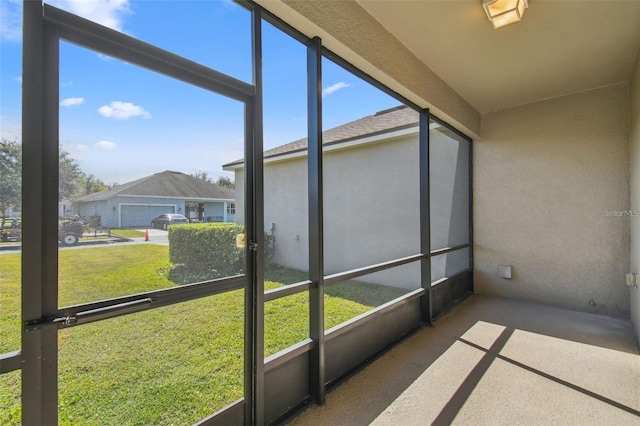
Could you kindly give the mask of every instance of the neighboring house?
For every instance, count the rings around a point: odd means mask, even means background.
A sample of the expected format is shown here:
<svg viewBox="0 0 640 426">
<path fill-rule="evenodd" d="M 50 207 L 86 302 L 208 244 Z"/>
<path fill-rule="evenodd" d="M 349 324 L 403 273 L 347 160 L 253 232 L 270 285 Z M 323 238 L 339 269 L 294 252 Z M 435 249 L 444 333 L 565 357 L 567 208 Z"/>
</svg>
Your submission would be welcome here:
<svg viewBox="0 0 640 426">
<path fill-rule="evenodd" d="M 14 208 L 13 207 L 9 207 L 3 212 L 1 212 L 4 217 L 21 217 L 21 212 L 19 211 L 14 210 Z"/>
<path fill-rule="evenodd" d="M 418 114 L 412 109 L 402 106 L 383 111 L 323 132 L 324 238 L 325 274 L 331 274 L 419 253 L 419 175 Z M 302 271 L 308 270 L 307 139 L 302 139 L 264 152 L 264 221 L 266 230 L 276 236 L 273 261 L 278 264 Z M 431 248 L 436 249 L 467 243 L 469 238 L 468 175 L 469 144 L 445 128 L 432 123 L 430 130 L 431 215 L 432 219 Z M 419 287 L 419 262 L 364 277 L 363 281 L 413 289 Z M 432 282 L 469 267 L 469 252 L 465 250 L 435 257 L 432 261 Z M 235 171 L 237 222 L 243 223 L 244 184 L 243 159 L 223 166 L 224 170 Z"/>
<path fill-rule="evenodd" d="M 61 200 L 58 204 L 58 216 L 61 217 L 68 217 L 72 215 L 72 202 L 67 199 L 63 199 L 65 200 Z"/>
<path fill-rule="evenodd" d="M 165 213 L 175 213 L 182 214 L 193 221 L 214 222 L 235 222 L 235 198 L 234 191 L 180 172 L 165 171 L 124 184 L 115 186 L 111 189 L 92 194 L 73 200 L 72 213 L 83 216 L 104 227 L 149 227 L 153 218 Z"/>
</svg>

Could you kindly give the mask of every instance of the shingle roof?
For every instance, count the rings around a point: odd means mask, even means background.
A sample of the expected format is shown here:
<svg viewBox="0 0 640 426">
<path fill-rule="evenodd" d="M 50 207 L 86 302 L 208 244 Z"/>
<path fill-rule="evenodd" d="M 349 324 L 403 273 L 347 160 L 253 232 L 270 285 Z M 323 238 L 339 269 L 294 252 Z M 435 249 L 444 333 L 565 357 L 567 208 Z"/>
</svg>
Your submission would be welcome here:
<svg viewBox="0 0 640 426">
<path fill-rule="evenodd" d="M 116 186 L 111 189 L 88 195 L 74 200 L 76 202 L 100 201 L 123 195 L 130 196 L 180 197 L 189 198 L 212 199 L 235 199 L 235 194 L 233 190 L 219 186 L 183 173 L 174 171 L 165 171 L 130 182 Z"/>
<path fill-rule="evenodd" d="M 418 125 L 418 113 L 412 109 L 404 105 L 381 111 L 373 115 L 368 116 L 325 131 L 323 133 L 323 146 L 333 145 L 350 141 L 364 137 L 387 133 L 396 130 L 413 127 Z M 307 137 L 269 150 L 264 152 L 264 158 L 270 158 L 292 153 L 306 151 L 308 147 L 308 142 Z M 224 165 L 223 167 L 227 167 L 242 164 L 244 159 L 240 159 Z"/>
</svg>

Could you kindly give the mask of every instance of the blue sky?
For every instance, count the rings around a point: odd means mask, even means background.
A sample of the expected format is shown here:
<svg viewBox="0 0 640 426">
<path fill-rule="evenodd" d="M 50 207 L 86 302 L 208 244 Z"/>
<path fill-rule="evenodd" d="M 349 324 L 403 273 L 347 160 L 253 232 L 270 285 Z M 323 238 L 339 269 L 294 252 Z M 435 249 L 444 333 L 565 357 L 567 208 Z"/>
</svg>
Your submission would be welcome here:
<svg viewBox="0 0 640 426">
<path fill-rule="evenodd" d="M 203 171 L 212 176 L 232 176 L 222 170 L 222 164 L 243 157 L 244 124 L 243 107 L 240 103 L 104 55 L 61 41 L 60 48 L 60 144 L 79 163 L 82 170 L 109 183 L 123 183 L 165 170 L 175 170 L 187 173 Z M 54 0 L 47 2 L 244 81 L 251 83 L 250 12 L 227 0 L 174 1 L 92 0 Z M 264 115 L 265 149 L 271 148 L 306 136 L 306 51 L 304 46 L 267 24 L 263 24 Z M 20 140 L 21 126 L 21 0 L 0 0 L 0 136 Z M 327 129 L 397 105 L 396 101 L 329 61 L 323 60 L 323 126 Z"/>
</svg>

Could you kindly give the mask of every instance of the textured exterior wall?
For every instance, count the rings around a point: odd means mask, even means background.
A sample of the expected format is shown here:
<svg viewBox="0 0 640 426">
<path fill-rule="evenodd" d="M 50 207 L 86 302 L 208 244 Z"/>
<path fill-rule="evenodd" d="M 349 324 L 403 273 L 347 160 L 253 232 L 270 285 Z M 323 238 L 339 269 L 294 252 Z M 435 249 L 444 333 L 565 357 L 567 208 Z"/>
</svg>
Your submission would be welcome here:
<svg viewBox="0 0 640 426">
<path fill-rule="evenodd" d="M 395 139 L 325 152 L 323 160 L 324 180 L 324 257 L 326 274 L 343 272 L 419 253 L 419 174 L 417 133 Z M 274 223 L 273 232 L 276 238 L 273 261 L 278 264 L 302 271 L 308 271 L 308 215 L 307 156 L 265 164 L 264 172 L 265 228 L 268 233 Z M 432 165 L 430 172 L 432 182 L 432 241 L 438 248 L 468 242 L 468 216 L 458 217 L 457 213 L 465 212 L 468 205 L 467 150 L 459 148 L 459 144 L 441 132 L 431 131 Z M 418 262 L 363 277 L 362 281 L 411 289 L 420 288 L 420 272 Z M 434 280 L 458 272 L 468 267 L 468 253 L 455 253 L 436 257 L 432 264 Z M 236 170 L 236 201 L 242 203 L 244 189 L 243 170 Z M 236 214 L 236 221 L 242 224 L 242 216 Z"/>
<path fill-rule="evenodd" d="M 325 274 L 331 274 L 350 270 L 419 253 L 419 183 L 418 140 L 415 134 L 388 142 L 362 145 L 358 148 L 334 151 L 324 155 L 324 188 Z M 362 277 L 362 281 L 383 284 L 410 289 L 420 288 L 419 264 L 415 263 L 401 268 L 395 268 L 368 276 Z"/>
<path fill-rule="evenodd" d="M 81 216 L 87 218 L 94 216 L 99 216 L 101 221 L 101 226 L 108 227 L 117 227 L 117 211 L 113 210 L 113 204 L 106 200 L 105 201 L 101 201 L 81 203 L 76 203 L 72 204 L 72 214 Z"/>
<path fill-rule="evenodd" d="M 640 210 L 640 52 L 639 52 L 630 86 L 630 104 L 631 134 L 630 139 L 631 175 L 630 186 L 631 210 L 634 212 Z M 640 217 L 634 216 L 631 219 L 630 271 L 631 272 L 640 273 Z M 637 288 L 631 288 L 631 306 L 632 320 L 634 324 L 638 341 L 640 341 L 640 290 Z"/>
<path fill-rule="evenodd" d="M 325 152 L 323 157 L 325 273 L 331 274 L 419 253 L 418 152 L 417 135 L 413 135 L 388 142 L 371 143 L 353 148 Z M 264 176 L 265 227 L 268 233 L 271 223 L 275 223 L 274 234 L 276 238 L 273 261 L 278 264 L 302 271 L 308 271 L 308 207 L 307 156 L 265 164 Z M 419 288 L 419 264 L 362 277 L 363 281 L 413 289 Z M 241 169 L 236 171 L 236 198 L 238 205 L 243 198 L 244 184 Z M 236 222 L 242 223 L 242 217 L 236 213 Z"/>
<path fill-rule="evenodd" d="M 464 131 L 476 135 L 480 132 L 480 117 L 477 111 L 443 81 L 357 3 L 353 1 L 300 0 L 257 0 L 259 4 L 275 14 L 309 37 L 320 36 L 324 45 L 365 72 L 422 107 L 429 107 L 433 113 Z"/>
<path fill-rule="evenodd" d="M 607 217 L 602 212 L 629 209 L 628 85 L 623 84 L 487 114 L 482 119 L 482 139 L 474 142 L 474 218 L 475 288 L 478 293 L 538 302 L 572 309 L 629 318 L 629 296 L 624 281 L 629 262 L 629 217 Z M 513 264 L 513 280 L 497 278 L 498 264 Z"/>
<path fill-rule="evenodd" d="M 276 227 L 271 231 L 276 238 L 274 245 L 274 262 L 301 271 L 308 271 L 308 255 L 309 249 L 308 226 L 307 156 L 286 161 L 267 164 L 264 170 L 264 198 L 265 202 L 264 215 L 265 228 L 269 233 L 272 222 Z"/>
</svg>

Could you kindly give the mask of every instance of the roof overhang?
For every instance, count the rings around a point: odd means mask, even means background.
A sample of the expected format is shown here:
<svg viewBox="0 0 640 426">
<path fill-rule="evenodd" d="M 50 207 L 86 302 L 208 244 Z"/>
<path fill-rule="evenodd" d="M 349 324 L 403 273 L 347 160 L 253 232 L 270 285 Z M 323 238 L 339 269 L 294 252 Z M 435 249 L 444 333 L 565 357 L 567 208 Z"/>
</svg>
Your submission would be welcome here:
<svg viewBox="0 0 640 426">
<path fill-rule="evenodd" d="M 187 201 L 210 202 L 232 202 L 236 199 L 228 198 L 225 199 L 221 198 L 213 198 L 191 197 L 164 196 L 158 195 L 159 196 L 143 195 L 116 194 L 114 196 L 107 198 L 93 200 L 79 201 L 74 201 L 71 203 L 86 203 L 91 202 L 106 201 L 111 200 L 117 198 L 133 198 L 156 199 L 162 199 L 183 200 Z"/>
<path fill-rule="evenodd" d="M 489 23 L 479 0 L 441 1 L 386 1 L 358 0 L 354 2 L 329 2 L 321 0 L 254 0 L 306 35 L 322 37 L 323 45 L 398 93 L 473 137 L 480 136 L 480 114 L 630 81 L 640 46 L 640 1 L 611 0 L 601 1 L 532 1 L 522 21 L 496 30 Z"/>
<path fill-rule="evenodd" d="M 370 144 L 377 143 L 388 142 L 418 133 L 418 122 L 416 124 L 378 134 L 368 135 L 346 141 L 337 141 L 323 146 L 323 152 L 332 152 L 359 147 Z M 264 159 L 264 164 L 268 164 L 307 157 L 307 149 L 300 150 L 268 157 Z M 234 171 L 244 168 L 244 162 L 237 162 L 229 164 L 223 166 L 223 170 L 228 171 Z M 431 123 L 430 128 L 440 127 L 438 123 Z"/>
</svg>

